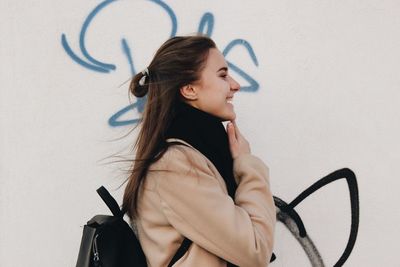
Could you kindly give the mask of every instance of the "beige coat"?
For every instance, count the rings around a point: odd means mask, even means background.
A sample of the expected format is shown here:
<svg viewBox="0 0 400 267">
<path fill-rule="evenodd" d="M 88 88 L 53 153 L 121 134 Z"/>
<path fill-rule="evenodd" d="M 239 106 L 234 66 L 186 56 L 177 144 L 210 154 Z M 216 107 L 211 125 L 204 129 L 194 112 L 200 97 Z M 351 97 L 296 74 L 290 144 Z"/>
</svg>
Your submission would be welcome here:
<svg viewBox="0 0 400 267">
<path fill-rule="evenodd" d="M 272 252 L 274 237 L 274 229 L 276 221 L 275 208 L 269 185 L 269 172 L 267 166 L 259 159 L 252 155 L 243 155 L 234 160 L 234 176 L 238 185 L 234 202 L 229 196 L 223 179 L 213 164 L 195 148 L 180 145 L 170 147 L 160 160 L 152 165 L 143 185 L 144 189 L 139 197 L 139 216 L 136 222 L 140 242 L 146 255 L 150 267 L 166 267 L 176 252 L 185 236 L 194 242 L 174 267 L 220 267 L 228 265 L 225 260 L 241 267 L 264 267 L 268 265 Z"/>
</svg>

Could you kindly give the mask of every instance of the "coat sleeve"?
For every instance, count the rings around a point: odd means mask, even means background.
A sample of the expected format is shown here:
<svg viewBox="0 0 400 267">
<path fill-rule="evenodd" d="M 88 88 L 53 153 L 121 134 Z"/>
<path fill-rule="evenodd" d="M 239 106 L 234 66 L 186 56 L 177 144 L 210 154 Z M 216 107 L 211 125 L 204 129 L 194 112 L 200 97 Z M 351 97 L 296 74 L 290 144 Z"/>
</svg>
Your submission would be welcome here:
<svg viewBox="0 0 400 267">
<path fill-rule="evenodd" d="M 162 210 L 167 219 L 176 230 L 199 246 L 221 258 L 234 264 L 243 267 L 249 266 L 254 267 L 260 266 L 264 267 L 268 265 L 272 253 L 274 230 L 276 219 L 274 202 L 269 187 L 268 168 L 261 160 L 251 155 L 243 155 L 234 160 L 234 174 L 238 184 L 234 202 L 229 196 L 221 185 L 215 174 L 208 165 L 205 157 L 198 152 L 190 148 L 170 148 L 165 154 L 163 167 L 167 170 L 157 177 L 157 190 L 161 203 Z"/>
</svg>

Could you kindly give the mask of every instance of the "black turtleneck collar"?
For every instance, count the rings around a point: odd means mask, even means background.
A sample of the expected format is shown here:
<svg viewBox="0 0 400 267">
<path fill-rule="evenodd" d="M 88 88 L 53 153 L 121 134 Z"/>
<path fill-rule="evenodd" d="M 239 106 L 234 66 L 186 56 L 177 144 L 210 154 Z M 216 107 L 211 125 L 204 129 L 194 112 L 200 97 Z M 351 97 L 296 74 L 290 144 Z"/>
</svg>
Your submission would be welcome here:
<svg viewBox="0 0 400 267">
<path fill-rule="evenodd" d="M 192 106 L 181 101 L 178 101 L 174 118 L 171 123 L 166 133 L 166 138 L 177 138 L 185 141 L 198 150 L 212 162 L 224 179 L 230 196 L 234 199 L 234 195 L 237 187 L 233 174 L 233 160 L 231 155 L 227 133 L 220 118 L 193 107 Z"/>
</svg>

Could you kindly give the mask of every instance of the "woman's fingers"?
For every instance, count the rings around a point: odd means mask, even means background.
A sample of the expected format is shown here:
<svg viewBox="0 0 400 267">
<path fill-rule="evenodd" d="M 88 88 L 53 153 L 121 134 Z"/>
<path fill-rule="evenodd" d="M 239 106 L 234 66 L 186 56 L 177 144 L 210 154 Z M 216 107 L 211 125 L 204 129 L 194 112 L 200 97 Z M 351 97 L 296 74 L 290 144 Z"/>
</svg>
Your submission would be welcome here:
<svg viewBox="0 0 400 267">
<path fill-rule="evenodd" d="M 236 134 L 236 130 L 234 124 L 231 122 L 230 121 L 227 125 L 228 135 L 230 135 L 236 139 L 237 138 Z"/>
<path fill-rule="evenodd" d="M 237 142 L 237 141 L 234 125 L 232 123 L 228 123 L 227 127 L 227 131 L 228 135 L 229 143 L 232 145 Z"/>
<path fill-rule="evenodd" d="M 228 123 L 227 128 L 229 142 L 232 155 L 233 159 L 243 154 L 247 154 L 250 153 L 250 147 L 248 142 L 241 134 L 235 122 L 233 121 Z"/>
<path fill-rule="evenodd" d="M 233 120 L 232 123 L 233 124 L 236 136 L 238 138 L 241 134 L 235 120 Z"/>
<path fill-rule="evenodd" d="M 229 142 L 231 153 L 233 158 L 235 158 L 237 154 L 238 141 L 237 139 L 234 125 L 230 122 L 227 125 L 227 130 Z"/>
</svg>

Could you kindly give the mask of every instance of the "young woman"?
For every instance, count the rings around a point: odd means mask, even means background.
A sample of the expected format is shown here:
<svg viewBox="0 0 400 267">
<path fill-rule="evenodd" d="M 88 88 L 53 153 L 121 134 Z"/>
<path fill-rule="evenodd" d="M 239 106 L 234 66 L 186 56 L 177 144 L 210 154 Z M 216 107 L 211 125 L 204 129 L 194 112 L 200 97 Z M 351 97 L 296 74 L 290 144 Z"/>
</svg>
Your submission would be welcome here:
<svg viewBox="0 0 400 267">
<path fill-rule="evenodd" d="M 160 47 L 149 66 L 142 72 L 137 74 L 130 83 L 130 91 L 137 97 L 148 96 L 138 138 L 135 144 L 136 156 L 124 195 L 123 207 L 137 228 L 139 239 L 150 267 L 167 266 L 185 238 L 192 241 L 190 247 L 173 266 L 208 267 L 220 266 L 263 267 L 267 266 L 271 257 L 274 237 L 275 217 L 275 208 L 269 185 L 268 168 L 261 160 L 251 154 L 249 144 L 241 134 L 235 122 L 235 111 L 232 103 L 235 94 L 240 88 L 239 84 L 230 76 L 225 59 L 212 40 L 204 36 L 172 37 Z M 221 121 L 230 121 L 225 129 Z"/>
</svg>

